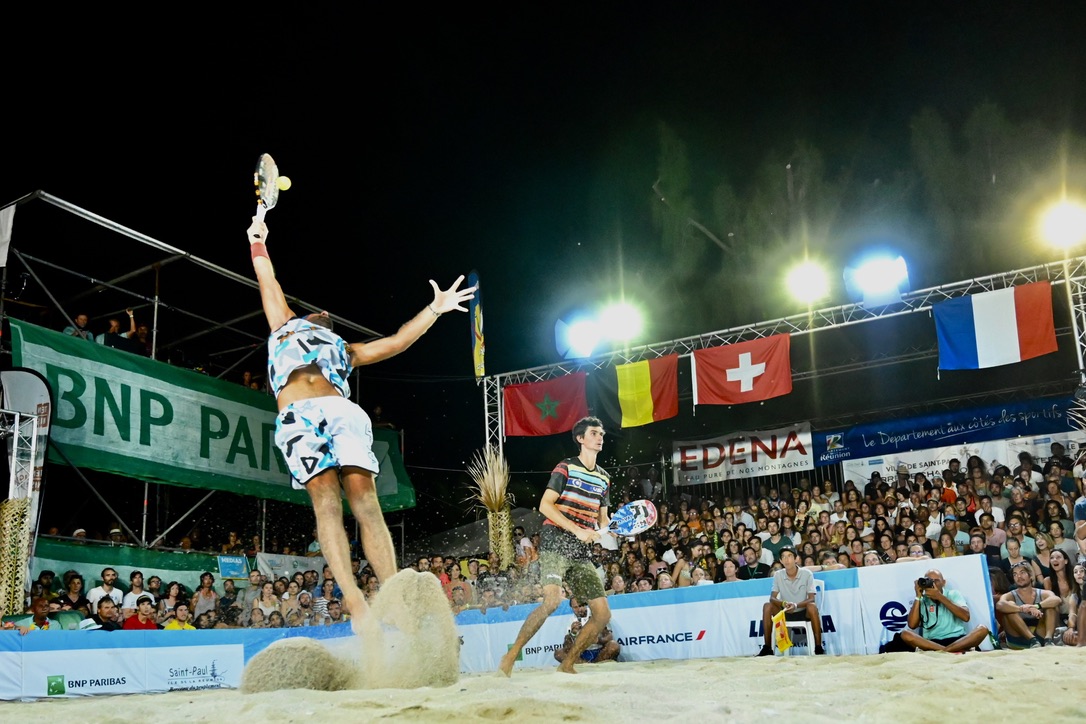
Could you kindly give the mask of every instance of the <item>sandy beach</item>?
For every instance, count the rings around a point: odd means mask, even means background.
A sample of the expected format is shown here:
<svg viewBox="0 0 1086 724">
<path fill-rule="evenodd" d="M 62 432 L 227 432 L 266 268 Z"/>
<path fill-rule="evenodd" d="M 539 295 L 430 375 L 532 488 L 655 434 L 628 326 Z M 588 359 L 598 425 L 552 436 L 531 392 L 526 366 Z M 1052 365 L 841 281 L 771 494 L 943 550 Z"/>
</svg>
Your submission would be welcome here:
<svg viewBox="0 0 1086 724">
<path fill-rule="evenodd" d="M 441 688 L 359 690 L 322 692 L 295 689 L 250 695 L 231 690 L 49 700 L 0 704 L 0 720 L 22 722 L 93 721 L 97 724 L 138 721 L 193 722 L 248 721 L 252 722 L 373 721 L 387 719 L 415 722 L 481 721 L 530 722 L 624 720 L 661 721 L 687 720 L 752 722 L 783 717 L 793 721 L 956 722 L 1008 720 L 1086 721 L 1086 699 L 1081 695 L 1086 669 L 1086 648 L 1051 647 L 1043 649 L 965 654 L 910 653 L 864 656 L 707 659 L 584 665 L 575 677 L 547 669 L 517 670 L 511 678 L 487 674 L 463 675 L 455 685 Z"/>
</svg>

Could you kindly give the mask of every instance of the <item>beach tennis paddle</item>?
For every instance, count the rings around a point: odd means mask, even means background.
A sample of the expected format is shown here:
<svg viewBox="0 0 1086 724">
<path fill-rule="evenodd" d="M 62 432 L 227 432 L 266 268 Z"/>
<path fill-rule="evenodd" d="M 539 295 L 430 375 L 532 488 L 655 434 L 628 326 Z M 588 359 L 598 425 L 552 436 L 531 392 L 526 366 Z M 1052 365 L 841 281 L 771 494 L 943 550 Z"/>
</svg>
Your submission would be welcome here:
<svg viewBox="0 0 1086 724">
<path fill-rule="evenodd" d="M 257 200 L 257 206 L 255 216 L 258 221 L 263 221 L 267 212 L 275 206 L 278 200 L 279 192 L 279 173 L 276 163 L 270 154 L 265 153 L 260 156 L 254 172 L 254 183 Z"/>
<path fill-rule="evenodd" d="M 657 518 L 657 510 L 651 500 L 643 499 L 630 502 L 617 510 L 611 517 L 608 531 L 615 535 L 624 536 L 636 535 L 645 532 L 655 525 Z"/>
</svg>

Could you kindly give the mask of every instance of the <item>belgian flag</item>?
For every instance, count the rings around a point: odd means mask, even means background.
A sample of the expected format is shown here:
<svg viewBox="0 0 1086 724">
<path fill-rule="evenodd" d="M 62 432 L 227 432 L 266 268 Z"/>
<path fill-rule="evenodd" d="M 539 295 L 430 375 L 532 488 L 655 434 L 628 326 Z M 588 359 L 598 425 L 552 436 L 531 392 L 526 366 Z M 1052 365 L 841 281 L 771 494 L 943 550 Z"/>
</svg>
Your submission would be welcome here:
<svg viewBox="0 0 1086 724">
<path fill-rule="evenodd" d="M 678 355 L 673 355 L 602 369 L 591 376 L 595 384 L 595 398 L 600 408 L 598 413 L 616 422 L 623 428 L 640 426 L 678 416 Z"/>
</svg>

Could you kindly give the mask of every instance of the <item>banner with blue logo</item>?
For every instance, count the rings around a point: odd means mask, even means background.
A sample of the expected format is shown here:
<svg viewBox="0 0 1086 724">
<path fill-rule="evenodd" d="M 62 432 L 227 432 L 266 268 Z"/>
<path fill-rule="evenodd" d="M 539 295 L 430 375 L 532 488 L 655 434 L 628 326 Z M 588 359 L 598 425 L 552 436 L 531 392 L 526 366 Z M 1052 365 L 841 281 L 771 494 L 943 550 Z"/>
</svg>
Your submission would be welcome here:
<svg viewBox="0 0 1086 724">
<path fill-rule="evenodd" d="M 1072 397 L 1042 399 L 937 413 L 812 433 L 816 467 L 848 460 L 888 455 L 914 450 L 954 446 L 966 443 L 1068 432 L 1071 428 L 1066 413 L 1072 403 Z"/>
</svg>

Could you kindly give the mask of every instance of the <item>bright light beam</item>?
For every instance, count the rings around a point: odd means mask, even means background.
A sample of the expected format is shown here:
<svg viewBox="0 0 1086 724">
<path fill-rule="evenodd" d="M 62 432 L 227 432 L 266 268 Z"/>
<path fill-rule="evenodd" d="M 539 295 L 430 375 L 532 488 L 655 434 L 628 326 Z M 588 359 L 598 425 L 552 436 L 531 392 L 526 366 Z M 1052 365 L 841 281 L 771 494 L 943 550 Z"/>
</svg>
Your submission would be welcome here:
<svg viewBox="0 0 1086 724">
<path fill-rule="evenodd" d="M 1086 207 L 1078 203 L 1065 200 L 1054 205 L 1043 214 L 1041 221 L 1041 235 L 1046 242 L 1065 250 L 1072 248 L 1086 241 Z"/>
<path fill-rule="evenodd" d="M 813 261 L 807 260 L 790 270 L 786 277 L 786 285 L 791 295 L 797 300 L 808 305 L 829 295 L 829 279 L 824 268 Z"/>
<path fill-rule="evenodd" d="M 593 351 L 598 344 L 601 336 L 599 325 L 595 320 L 581 319 L 569 325 L 568 331 L 569 351 L 566 358 L 575 358 L 590 357 Z"/>
<path fill-rule="evenodd" d="M 632 340 L 639 336 L 642 330 L 643 322 L 641 312 L 630 304 L 623 302 L 610 305 L 603 310 L 600 315 L 600 331 L 610 339 L 625 342 Z"/>
</svg>

